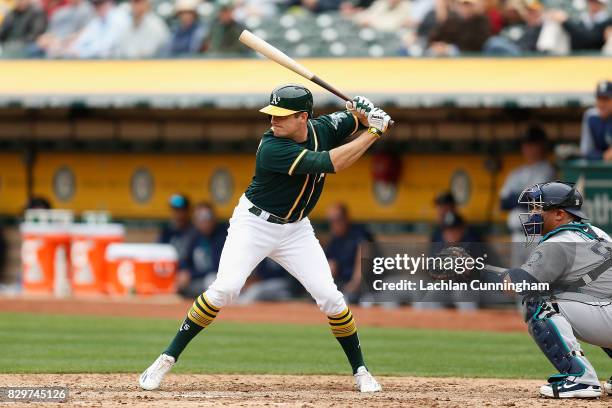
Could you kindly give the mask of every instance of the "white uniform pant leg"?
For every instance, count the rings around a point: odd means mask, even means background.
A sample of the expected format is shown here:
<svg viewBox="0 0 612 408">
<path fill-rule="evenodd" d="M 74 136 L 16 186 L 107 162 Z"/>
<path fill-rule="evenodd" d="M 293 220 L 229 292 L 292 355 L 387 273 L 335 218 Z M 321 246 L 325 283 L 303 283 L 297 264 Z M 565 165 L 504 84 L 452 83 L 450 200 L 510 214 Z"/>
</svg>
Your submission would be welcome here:
<svg viewBox="0 0 612 408">
<path fill-rule="evenodd" d="M 570 322 L 566 317 L 563 312 L 549 317 L 556 327 L 564 342 L 571 351 L 582 352 L 581 346 L 576 337 L 572 326 Z M 576 356 L 585 368 L 585 371 L 583 375 L 579 377 L 569 377 L 569 379 L 578 383 L 593 385 L 600 385 L 596 372 L 592 365 L 586 357 L 578 355 Z"/>
<path fill-rule="evenodd" d="M 344 297 L 337 287 L 332 276 L 328 261 L 308 219 L 304 219 L 292 224 L 287 224 L 287 234 L 270 257 L 282 266 L 299 281 L 314 299 L 322 312 L 329 316 L 338 314 L 344 311 L 347 307 Z"/>
<path fill-rule="evenodd" d="M 230 222 L 228 233 L 222 252 L 216 279 L 205 293 L 214 307 L 220 308 L 234 301 L 238 296 L 248 277 L 256 266 L 274 249 L 283 233 L 281 225 L 270 223 L 248 212 L 249 203 L 243 196 L 235 210 Z"/>
</svg>

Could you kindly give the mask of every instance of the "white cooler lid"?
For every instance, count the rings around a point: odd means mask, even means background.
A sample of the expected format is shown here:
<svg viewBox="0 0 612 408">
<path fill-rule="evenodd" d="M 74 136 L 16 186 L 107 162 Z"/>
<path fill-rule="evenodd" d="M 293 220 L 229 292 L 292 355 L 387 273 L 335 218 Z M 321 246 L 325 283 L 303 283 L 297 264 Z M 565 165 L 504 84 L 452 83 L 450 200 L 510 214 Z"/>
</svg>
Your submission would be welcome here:
<svg viewBox="0 0 612 408">
<path fill-rule="evenodd" d="M 112 261 L 120 259 L 130 259 L 143 262 L 160 261 L 167 261 L 174 262 L 178 260 L 178 255 L 176 250 L 173 246 L 168 244 L 148 243 L 113 243 L 108 246 L 106 250 L 106 261 Z"/>
<path fill-rule="evenodd" d="M 90 236 L 125 236 L 125 229 L 123 224 L 114 223 L 104 224 L 93 224 L 84 223 L 80 224 L 73 224 L 70 229 L 71 234 Z"/>
</svg>

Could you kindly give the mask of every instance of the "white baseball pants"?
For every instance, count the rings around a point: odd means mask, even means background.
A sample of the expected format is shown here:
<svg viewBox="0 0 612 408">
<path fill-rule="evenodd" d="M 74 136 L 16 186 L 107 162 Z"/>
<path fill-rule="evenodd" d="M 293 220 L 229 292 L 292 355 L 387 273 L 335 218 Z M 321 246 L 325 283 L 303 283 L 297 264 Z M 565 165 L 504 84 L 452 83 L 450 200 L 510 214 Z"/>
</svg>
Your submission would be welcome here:
<svg viewBox="0 0 612 408">
<path fill-rule="evenodd" d="M 336 315 L 348 308 L 343 297 L 333 280 L 328 262 L 309 220 L 305 218 L 294 223 L 282 224 L 271 223 L 249 212 L 248 209 L 253 205 L 243 194 L 232 215 L 226 241 L 221 255 L 219 268 L 216 279 L 205 293 L 214 307 L 220 308 L 234 301 L 238 296 L 248 277 L 254 269 L 266 256 L 278 263 L 300 282 L 315 300 L 320 309 L 327 315 Z"/>
</svg>

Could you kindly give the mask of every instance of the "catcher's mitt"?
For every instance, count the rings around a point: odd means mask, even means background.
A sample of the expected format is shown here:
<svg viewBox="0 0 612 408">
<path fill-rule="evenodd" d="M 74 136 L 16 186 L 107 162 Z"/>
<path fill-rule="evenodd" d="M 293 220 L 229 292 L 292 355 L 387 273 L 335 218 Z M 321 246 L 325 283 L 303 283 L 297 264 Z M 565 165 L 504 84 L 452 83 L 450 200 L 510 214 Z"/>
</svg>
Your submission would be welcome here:
<svg viewBox="0 0 612 408">
<path fill-rule="evenodd" d="M 473 261 L 471 256 L 463 247 L 452 246 L 442 249 L 435 257 L 437 258 L 433 268 L 427 269 L 428 273 L 433 279 L 438 280 L 466 281 L 470 280 L 473 267 Z"/>
</svg>

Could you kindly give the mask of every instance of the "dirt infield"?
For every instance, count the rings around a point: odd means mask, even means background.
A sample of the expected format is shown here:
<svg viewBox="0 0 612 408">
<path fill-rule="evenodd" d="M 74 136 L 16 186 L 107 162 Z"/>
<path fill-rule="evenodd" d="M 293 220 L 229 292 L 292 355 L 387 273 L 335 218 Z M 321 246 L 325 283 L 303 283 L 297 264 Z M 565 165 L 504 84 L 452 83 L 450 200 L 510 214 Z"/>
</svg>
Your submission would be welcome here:
<svg viewBox="0 0 612 408">
<path fill-rule="evenodd" d="M 391 309 L 380 307 L 365 308 L 355 306 L 351 307 L 359 326 L 462 330 L 495 331 L 505 332 L 526 330 L 525 325 L 520 316 L 515 310 L 480 310 L 472 312 L 461 312 L 454 310 L 417 310 L 407 307 Z M 0 312 L 27 312 L 34 313 L 92 315 L 182 319 L 192 303 L 174 297 L 119 299 L 96 297 L 89 298 L 60 300 L 47 297 L 33 297 L 0 297 Z M 218 321 L 312 324 L 326 324 L 325 317 L 312 302 L 288 302 L 286 303 L 260 303 L 244 306 L 231 306 L 223 308 L 219 315 Z"/>
<path fill-rule="evenodd" d="M 392 377 L 382 377 L 383 392 L 372 395 L 363 395 L 355 391 L 351 376 L 299 376 L 241 375 L 169 375 L 161 389 L 153 392 L 141 391 L 137 385 L 137 374 L 90 374 L 48 375 L 0 375 L 0 386 L 69 386 L 69 404 L 40 403 L 27 405 L 46 407 L 78 406 L 99 407 L 121 406 L 210 407 L 244 406 L 309 407 L 400 407 L 486 407 L 550 407 L 563 406 L 597 408 L 611 406 L 612 397 L 603 397 L 599 400 L 562 402 L 538 397 L 537 390 L 541 382 L 530 380 L 501 380 L 479 379 Z"/>
</svg>

